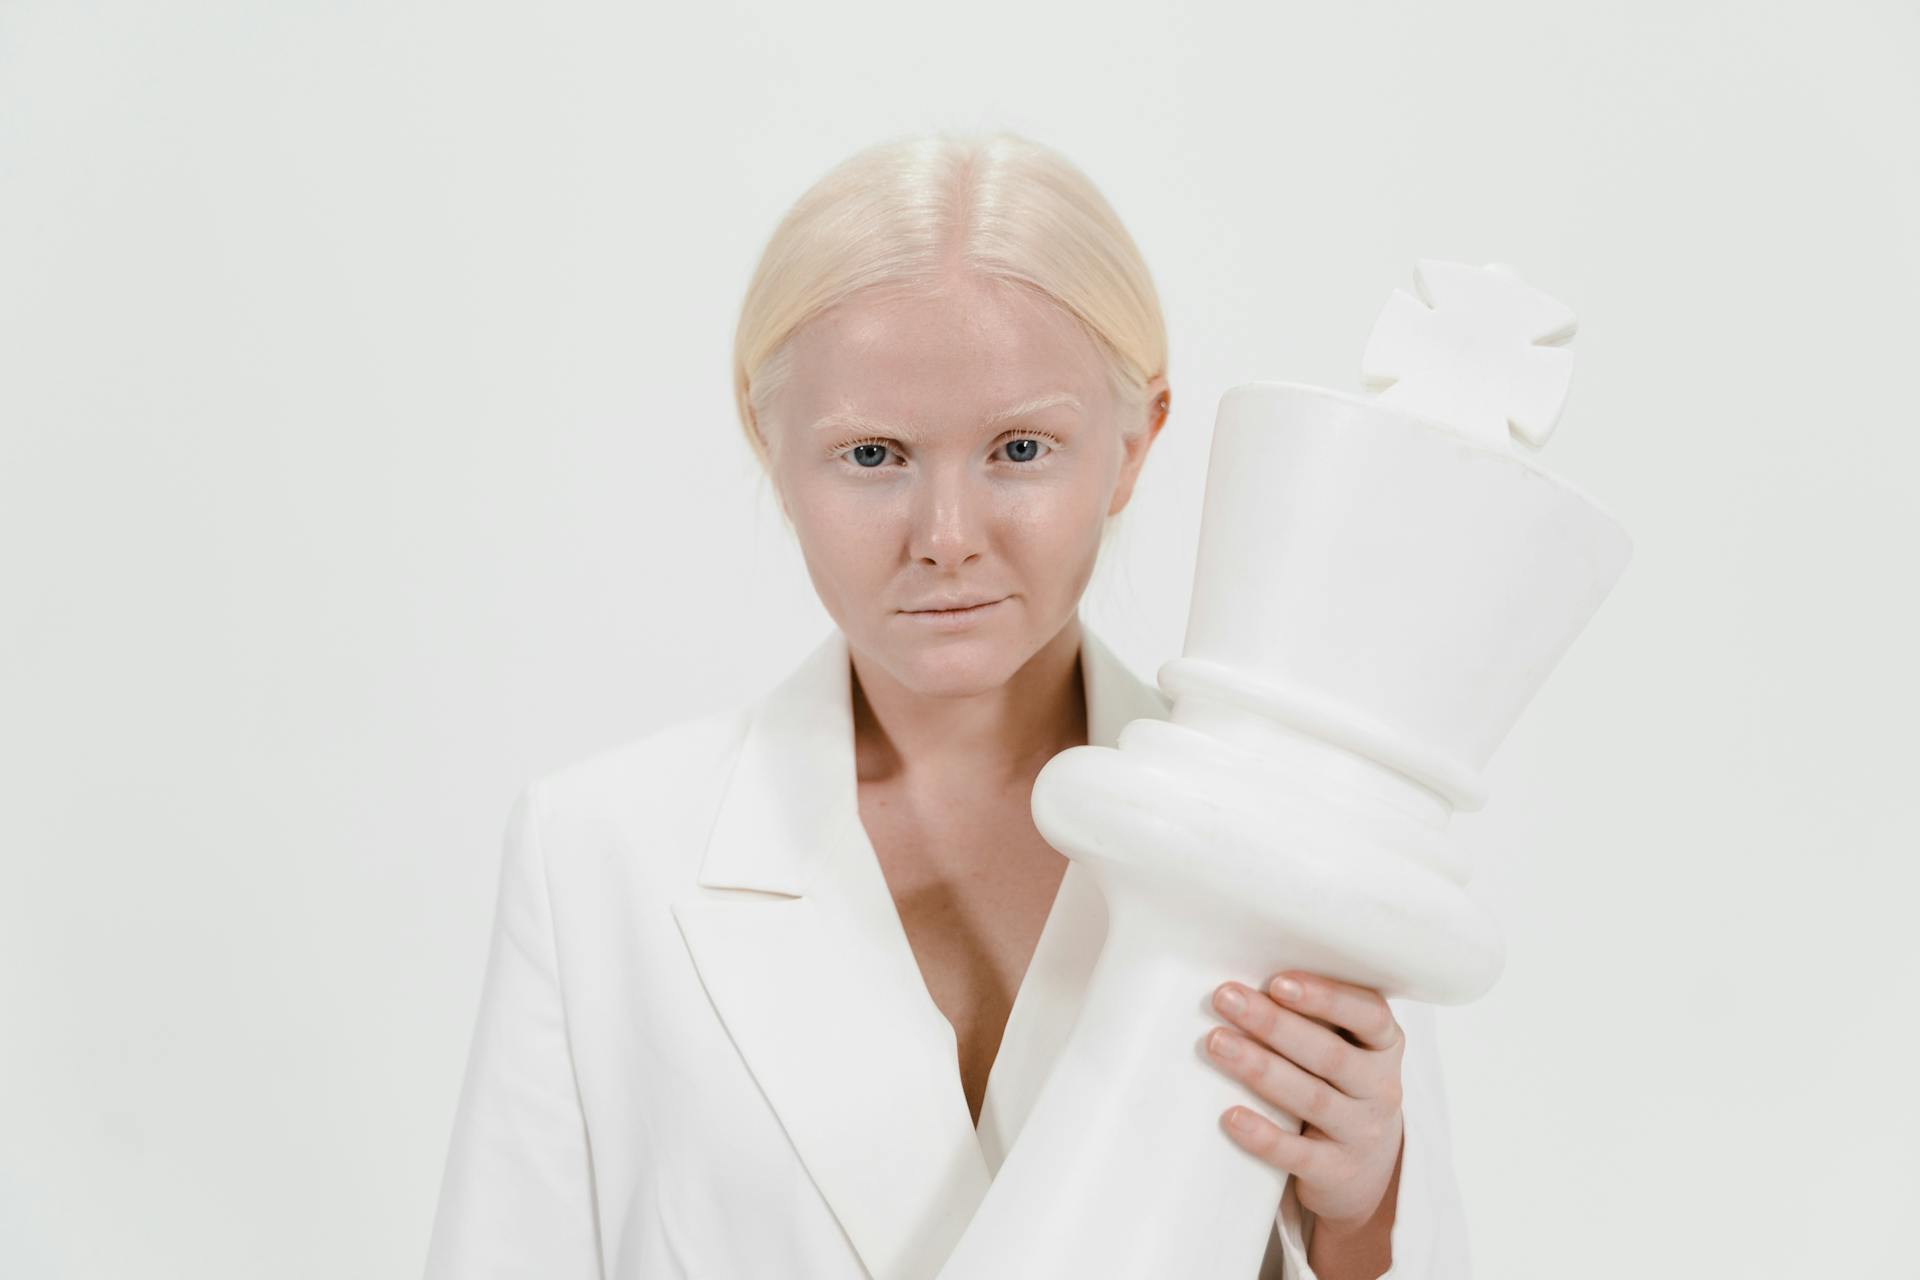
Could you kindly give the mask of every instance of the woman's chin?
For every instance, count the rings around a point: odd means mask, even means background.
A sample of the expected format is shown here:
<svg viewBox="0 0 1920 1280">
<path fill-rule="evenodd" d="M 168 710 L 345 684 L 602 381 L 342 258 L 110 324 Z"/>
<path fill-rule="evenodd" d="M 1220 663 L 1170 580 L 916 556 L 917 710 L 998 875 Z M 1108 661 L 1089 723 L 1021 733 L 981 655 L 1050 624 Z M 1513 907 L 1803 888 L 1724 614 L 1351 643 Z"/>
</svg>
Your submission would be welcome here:
<svg viewBox="0 0 1920 1280">
<path fill-rule="evenodd" d="M 1006 636 L 971 634 L 918 637 L 891 645 L 895 660 L 890 666 L 899 682 L 926 696 L 945 697 L 969 696 L 990 691 L 1004 685 L 1024 660 L 1018 646 Z"/>
</svg>

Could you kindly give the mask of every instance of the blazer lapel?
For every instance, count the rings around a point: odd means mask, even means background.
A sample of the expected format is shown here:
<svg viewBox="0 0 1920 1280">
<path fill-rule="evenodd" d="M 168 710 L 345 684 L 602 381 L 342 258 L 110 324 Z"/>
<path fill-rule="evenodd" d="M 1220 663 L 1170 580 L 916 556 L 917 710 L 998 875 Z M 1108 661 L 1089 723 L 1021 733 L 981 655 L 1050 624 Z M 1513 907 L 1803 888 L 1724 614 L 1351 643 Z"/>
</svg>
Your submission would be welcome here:
<svg viewBox="0 0 1920 1280">
<path fill-rule="evenodd" d="M 977 1133 L 961 1089 L 955 1032 L 930 996 L 859 814 L 852 725 L 851 672 L 845 637 L 836 627 L 754 710 L 710 834 L 697 885 L 671 907 L 708 996 L 804 1164 L 874 1280 L 919 1280 L 937 1275 L 984 1196 L 1003 1152 L 1059 1048 L 1104 933 L 1104 906 L 1095 887 L 1070 868 L 1010 1017 Z M 1127 672 L 1083 625 L 1083 663 L 1091 742 L 1109 746 L 1127 719 L 1164 713 L 1158 693 Z"/>
<path fill-rule="evenodd" d="M 1019 1134 L 1075 1022 L 1106 935 L 1107 905 L 1097 883 L 1081 863 L 1070 862 L 1015 999 L 990 1073 L 977 1134 L 990 1174 L 996 1174 Z M 1167 718 L 1169 703 L 1164 692 L 1138 678 L 1082 621 L 1082 674 L 1088 712 L 1088 743 L 1097 747 L 1115 748 L 1121 730 L 1134 719 Z"/>
<path fill-rule="evenodd" d="M 859 817 L 853 746 L 851 676 L 845 637 L 836 629 L 755 708 L 713 827 L 699 876 L 700 889 L 672 906 L 709 997 L 804 1164 L 874 1280 L 917 1280 L 937 1274 L 990 1182 L 959 1082 L 957 1045 L 951 1027 L 929 995 Z"/>
</svg>

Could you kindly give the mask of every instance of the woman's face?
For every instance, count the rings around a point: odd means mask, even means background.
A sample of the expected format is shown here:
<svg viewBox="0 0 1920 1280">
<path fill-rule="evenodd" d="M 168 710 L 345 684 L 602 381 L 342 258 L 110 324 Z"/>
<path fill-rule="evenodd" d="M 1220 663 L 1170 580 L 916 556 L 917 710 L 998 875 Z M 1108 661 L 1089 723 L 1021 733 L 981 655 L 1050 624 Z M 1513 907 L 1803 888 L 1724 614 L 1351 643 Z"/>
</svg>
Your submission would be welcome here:
<svg viewBox="0 0 1920 1280">
<path fill-rule="evenodd" d="M 1061 309 L 1036 291 L 1000 282 L 958 277 L 936 298 L 863 293 L 816 317 L 795 335 L 791 375 L 765 425 L 774 485 L 797 535 L 812 583 L 851 646 L 907 687 L 930 695 L 963 696 L 1001 686 L 1072 619 L 1095 564 L 1105 519 L 1124 507 L 1163 413 L 1153 409 L 1164 380 L 1149 388 L 1146 429 L 1126 444 L 1095 342 Z M 925 613 L 956 601 L 994 602 L 966 616 Z"/>
</svg>

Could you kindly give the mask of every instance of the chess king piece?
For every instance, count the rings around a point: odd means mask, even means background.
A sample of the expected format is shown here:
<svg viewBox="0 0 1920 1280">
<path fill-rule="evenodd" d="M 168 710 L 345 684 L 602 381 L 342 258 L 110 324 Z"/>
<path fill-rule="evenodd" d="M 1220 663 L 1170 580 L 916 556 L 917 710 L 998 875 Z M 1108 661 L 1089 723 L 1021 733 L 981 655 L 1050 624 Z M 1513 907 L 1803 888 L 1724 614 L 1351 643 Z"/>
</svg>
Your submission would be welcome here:
<svg viewBox="0 0 1920 1280">
<path fill-rule="evenodd" d="M 1130 722 L 1113 748 L 1075 747 L 1051 759 L 1036 778 L 1031 809 L 1044 838 L 1095 876 L 1108 904 L 1108 933 L 1075 1024 L 1014 1144 L 939 1277 L 944 1280 L 1254 1276 L 1288 1176 L 1234 1145 L 1216 1123 L 1230 1105 L 1253 1105 L 1290 1132 L 1301 1125 L 1202 1060 L 1213 988 L 1230 977 L 1259 987 L 1272 972 L 1295 967 L 1439 1005 L 1467 1003 L 1489 990 L 1504 962 L 1496 924 L 1465 892 L 1470 861 L 1446 830 L 1451 813 L 1484 804 L 1481 770 L 1543 681 L 1603 601 L 1630 557 L 1631 541 L 1613 518 L 1527 456 L 1550 436 L 1569 390 L 1573 315 L 1505 267 L 1421 261 L 1416 296 L 1396 291 L 1377 320 L 1362 363 L 1373 397 L 1278 381 L 1236 385 L 1221 398 L 1209 463 L 1190 617 L 1182 656 L 1159 669 L 1171 717 Z"/>
</svg>

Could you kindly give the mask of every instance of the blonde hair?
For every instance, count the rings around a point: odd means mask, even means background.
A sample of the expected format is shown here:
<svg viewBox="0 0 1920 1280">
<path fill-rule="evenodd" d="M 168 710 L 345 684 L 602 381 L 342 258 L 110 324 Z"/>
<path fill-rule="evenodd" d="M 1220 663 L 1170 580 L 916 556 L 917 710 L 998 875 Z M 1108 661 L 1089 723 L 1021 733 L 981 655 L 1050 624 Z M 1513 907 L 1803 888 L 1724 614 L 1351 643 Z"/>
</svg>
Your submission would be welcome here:
<svg viewBox="0 0 1920 1280">
<path fill-rule="evenodd" d="M 1166 371 L 1167 343 L 1157 292 L 1136 244 L 1089 177 L 1058 152 L 1009 132 L 956 135 L 943 131 L 884 140 L 843 159 L 799 197 L 772 233 L 745 294 L 735 334 L 733 375 L 739 419 L 764 474 L 770 461 L 763 429 L 771 402 L 790 374 L 791 338 L 810 318 L 866 288 L 934 292 L 955 268 L 1036 289 L 1077 319 L 1104 354 L 1125 437 L 1143 432 L 1146 383 Z"/>
</svg>

